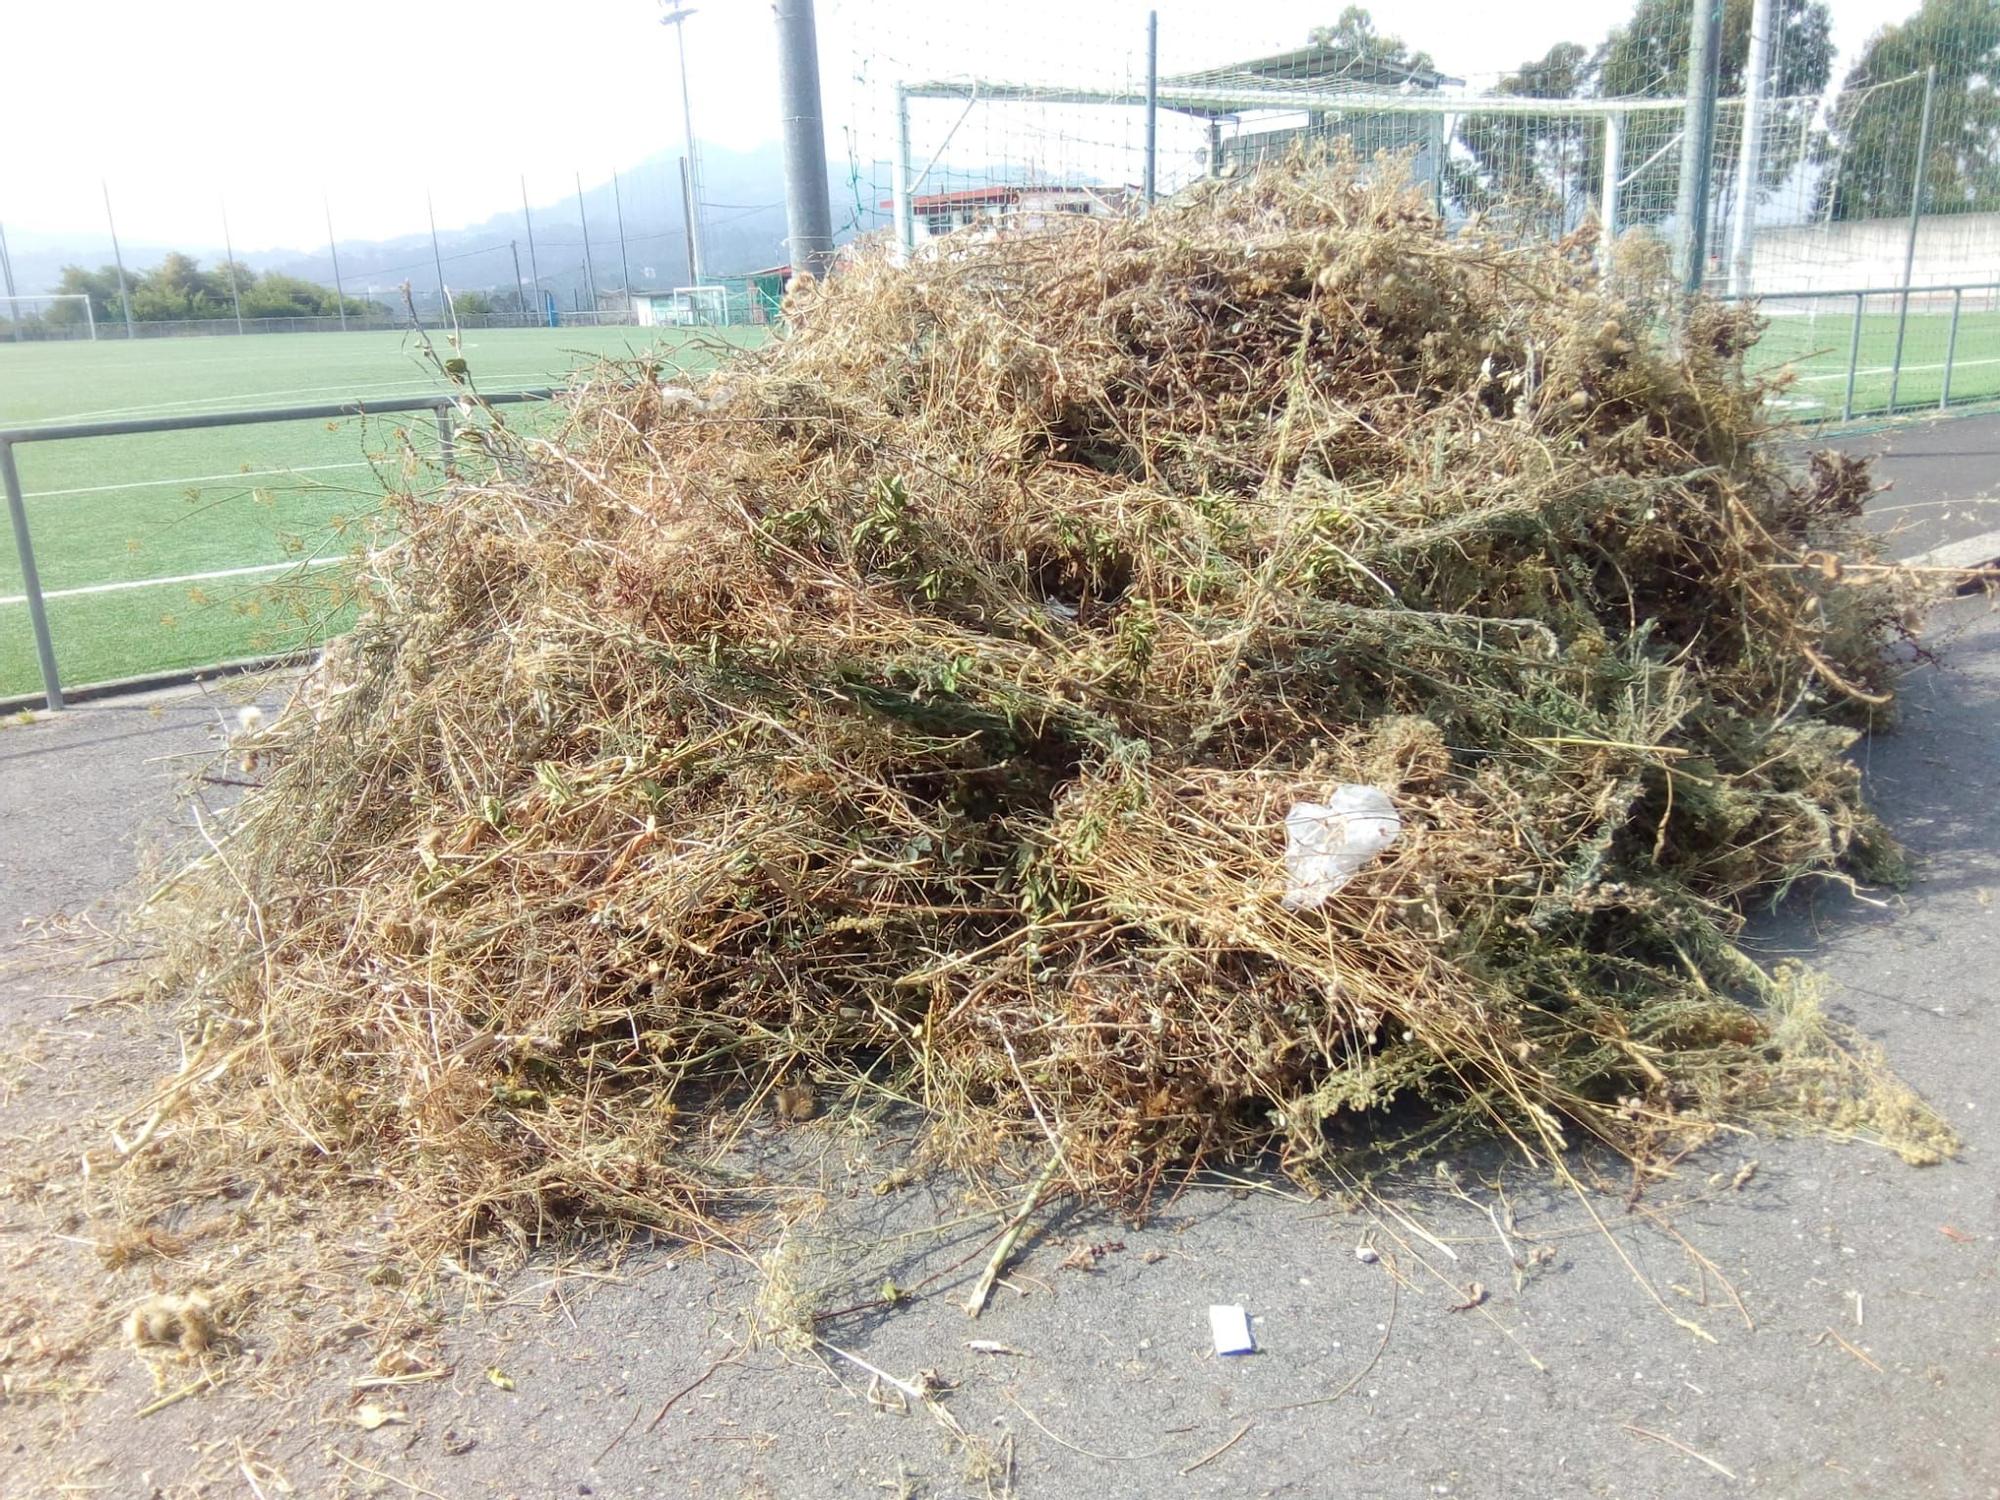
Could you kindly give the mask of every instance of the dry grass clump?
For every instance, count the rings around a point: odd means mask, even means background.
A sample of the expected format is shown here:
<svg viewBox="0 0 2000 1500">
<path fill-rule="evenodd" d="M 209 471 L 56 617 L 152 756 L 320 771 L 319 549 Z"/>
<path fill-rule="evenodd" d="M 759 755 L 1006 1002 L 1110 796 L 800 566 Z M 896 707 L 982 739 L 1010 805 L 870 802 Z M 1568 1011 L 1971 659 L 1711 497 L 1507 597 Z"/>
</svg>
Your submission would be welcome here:
<svg viewBox="0 0 2000 1500">
<path fill-rule="evenodd" d="M 1275 1145 L 1301 1171 L 1340 1141 L 1413 1148 L 1460 1125 L 1499 1129 L 1539 1155 L 1588 1138 L 1657 1161 L 1744 1103 L 1832 1098 L 1786 1082 L 1787 1052 L 1743 995 L 1761 982 L 1729 942 L 1740 906 L 1810 875 L 1882 872 L 1895 858 L 1842 753 L 1891 693 L 1885 645 L 1905 602 L 1856 567 L 1866 472 L 1827 461 L 1788 475 L 1761 445 L 1760 390 L 1741 370 L 1754 313 L 1697 303 L 1667 338 L 1649 286 L 1601 284 L 1580 251 L 1453 237 L 1398 187 L 1299 164 L 1125 219 L 943 251 L 904 269 L 873 253 L 788 301 L 789 334 L 688 392 L 639 369 L 582 391 L 560 444 L 523 441 L 489 414 L 481 474 L 407 504 L 406 537 L 372 566 L 370 611 L 291 710 L 258 731 L 265 777 L 165 904 L 177 941 L 162 983 L 194 1002 L 198 1036 L 157 1150 L 260 1152 L 395 1188 L 412 1232 L 432 1241 L 498 1227 L 533 1235 L 581 1216 L 686 1226 L 727 1186 L 703 1164 L 781 1090 L 914 1101 L 959 1161 L 1050 1137 L 1079 1187 L 1144 1190 L 1172 1163 Z M 1402 839 L 1320 909 L 1284 907 L 1284 815 L 1345 781 L 1381 786 L 1400 810 Z"/>
</svg>

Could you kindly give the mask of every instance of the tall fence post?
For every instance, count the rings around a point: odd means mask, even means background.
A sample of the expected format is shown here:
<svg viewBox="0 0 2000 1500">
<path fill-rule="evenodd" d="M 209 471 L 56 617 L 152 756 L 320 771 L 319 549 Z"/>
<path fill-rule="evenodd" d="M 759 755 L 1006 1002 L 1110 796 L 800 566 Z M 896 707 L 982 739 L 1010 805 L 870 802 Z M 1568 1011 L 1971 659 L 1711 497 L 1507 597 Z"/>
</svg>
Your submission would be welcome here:
<svg viewBox="0 0 2000 1500">
<path fill-rule="evenodd" d="M 1147 60 L 1143 178 L 1144 201 L 1149 206 L 1155 202 L 1157 190 L 1157 134 L 1158 112 L 1158 12 L 1154 10 L 1147 12 Z"/>
<path fill-rule="evenodd" d="M 64 708 L 59 675 L 32 545 L 22 488 L 12 443 L 0 439 L 0 484 L 4 487 L 43 684 L 46 705 L 51 711 Z"/>
<path fill-rule="evenodd" d="M 598 306 L 597 289 L 591 252 L 580 171 L 575 172 L 575 183 L 583 250 L 585 278 L 588 285 L 590 309 L 594 316 Z"/>
<path fill-rule="evenodd" d="M 100 180 L 113 250 L 127 339 L 136 338 L 129 289 L 120 245 L 108 192 L 108 182 Z"/>
<path fill-rule="evenodd" d="M 900 81 L 895 87 L 894 102 L 894 116 L 896 137 L 892 201 L 896 238 L 903 256 L 907 258 L 914 251 L 914 217 L 912 199 L 912 156 L 909 93 Z"/>
<path fill-rule="evenodd" d="M 335 286 L 338 318 L 341 332 L 347 331 L 347 320 L 344 290 L 339 265 L 336 239 L 330 217 L 330 202 L 322 198 L 325 211 L 332 271 Z"/>
<path fill-rule="evenodd" d="M 833 258 L 833 239 L 815 13 L 812 0 L 779 0 L 773 7 L 778 29 L 782 140 L 785 167 L 788 261 L 794 275 L 824 276 Z"/>
<path fill-rule="evenodd" d="M 1865 302 L 1863 293 L 1856 291 L 1854 299 L 1854 311 L 1851 323 L 1847 370 L 1842 412 L 1842 421 L 1849 421 L 1853 418 L 1858 361 Z"/>
<path fill-rule="evenodd" d="M 530 272 L 533 283 L 537 288 L 539 313 L 539 297 L 542 290 L 537 251 L 532 224 L 532 217 L 525 182 L 525 175 L 520 178 L 524 220 L 530 252 Z"/>
<path fill-rule="evenodd" d="M 442 466 L 447 477 L 452 476 L 455 462 L 455 446 L 450 404 L 441 402 L 435 410 Z"/>
<path fill-rule="evenodd" d="M 1743 121 L 1739 146 L 1735 211 L 1731 222 L 1727 285 L 1732 294 L 1743 297 L 1752 291 L 1755 210 L 1761 175 L 1766 103 L 1765 92 L 1768 63 L 1772 52 L 1774 0 L 1754 0 L 1743 96 Z"/>
<path fill-rule="evenodd" d="M 1621 184 L 1624 123 L 1622 116 L 1615 112 L 1607 112 L 1604 117 L 1605 132 L 1600 192 L 1600 242 L 1599 249 L 1600 269 L 1607 274 L 1612 269 L 1612 253 L 1619 230 L 1618 198 Z"/>
<path fill-rule="evenodd" d="M 224 232 L 226 261 L 237 335 L 243 335 L 244 331 L 239 288 L 236 273 L 236 263 L 225 200 L 221 208 L 222 223 Z"/>
<path fill-rule="evenodd" d="M 1712 161 L 1720 53 L 1721 0 L 1696 0 L 1692 12 L 1681 171 L 1678 187 L 1676 215 L 1679 222 L 1683 262 L 1680 268 L 1683 289 L 1690 294 L 1699 290 L 1706 270 L 1709 184 Z"/>
<path fill-rule="evenodd" d="M 1949 403 L 1956 344 L 1959 328 L 1964 288 L 1956 286 L 1953 290 L 1953 305 L 1949 324 L 1947 344 L 1939 403 L 1939 410 L 1945 410 Z"/>
<path fill-rule="evenodd" d="M 1892 416 L 1897 405 L 1912 285 L 1914 262 L 1922 209 L 1932 121 L 1936 64 L 1927 67 L 1916 163 L 1913 177 L 1896 337 L 1892 361 L 1891 382 L 1888 411 Z"/>
<path fill-rule="evenodd" d="M 435 221 L 434 205 L 428 188 L 426 194 L 427 213 L 440 301 L 440 327 L 450 328 L 452 310 L 441 261 L 441 257 Z"/>
</svg>

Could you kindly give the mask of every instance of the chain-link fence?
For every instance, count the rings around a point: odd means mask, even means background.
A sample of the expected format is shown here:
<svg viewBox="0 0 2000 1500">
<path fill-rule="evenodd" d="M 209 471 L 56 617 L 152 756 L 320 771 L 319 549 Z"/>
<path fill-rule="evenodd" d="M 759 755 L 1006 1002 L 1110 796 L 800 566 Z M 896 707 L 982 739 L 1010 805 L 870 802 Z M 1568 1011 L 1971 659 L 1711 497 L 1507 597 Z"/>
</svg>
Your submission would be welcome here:
<svg viewBox="0 0 2000 1500">
<path fill-rule="evenodd" d="M 1587 236 L 1608 256 L 1614 243 L 1655 244 L 1714 295 L 1758 298 L 1772 325 L 1754 358 L 1791 376 L 1778 409 L 1816 420 L 2000 397 L 2000 33 L 2000 9 L 1987 0 L 1913 0 L 1907 18 L 1834 47 L 1837 0 L 1728 0 L 1715 6 L 1713 102 L 1702 109 L 1693 0 L 1639 0 L 1629 18 L 1596 43 L 1560 43 L 1508 72 L 1460 72 L 1391 34 L 1358 9 L 1300 35 L 1209 12 L 1167 11 L 1150 46 L 1147 6 L 1113 1 L 1074 18 L 1059 48 L 1027 16 L 866 31 L 850 57 L 845 206 L 852 233 L 892 235 L 914 253 L 947 235 L 1026 232 L 1060 214 L 1133 212 L 1144 201 L 1314 143 L 1349 149 L 1372 170 L 1406 171 L 1448 221 L 1534 236 Z M 1709 151 L 1689 156 L 1688 130 L 1704 125 Z"/>
<path fill-rule="evenodd" d="M 830 176 L 843 240 L 893 236 L 914 250 L 950 234 L 1019 232 L 1070 214 L 1120 214 L 1307 144 L 1350 149 L 1361 161 L 1408 173 L 1451 225 L 1478 222 L 1514 235 L 1591 237 L 1606 252 L 1622 238 L 1686 258 L 1694 220 L 1706 221 L 1693 278 L 1718 296 L 1758 298 L 1771 326 L 1754 358 L 1792 373 L 1779 408 L 1807 420 L 2000 398 L 2000 7 L 1991 0 L 1914 0 L 1886 27 L 1868 0 L 1631 0 L 1576 23 L 1588 33 L 1549 45 L 1542 16 L 1532 56 L 1500 69 L 1490 41 L 1471 59 L 1453 53 L 1478 12 L 1471 0 L 1382 0 L 1375 10 L 1277 0 L 1227 11 L 1179 0 L 1140 0 L 1028 0 L 984 9 L 821 0 Z M 406 324 L 401 279 L 426 325 L 441 325 L 453 298 L 460 326 L 772 323 L 787 276 L 777 182 L 690 182 L 670 155 L 593 187 L 522 182 L 521 201 L 474 233 L 330 249 L 293 280 L 331 287 L 345 262 L 344 304 L 266 309 L 222 283 L 216 264 L 166 285 L 203 314 L 155 318 L 145 298 L 93 271 L 99 334 L 106 336 L 350 330 Z M 30 315 L 0 307 L 0 337 L 86 337 L 85 320 L 73 305 Z M 1713 109 L 1692 111 L 1697 11 L 1715 16 Z M 690 195 L 709 249 L 698 256 L 685 231 Z M 1708 150 L 1689 155 L 1690 123 Z"/>
</svg>

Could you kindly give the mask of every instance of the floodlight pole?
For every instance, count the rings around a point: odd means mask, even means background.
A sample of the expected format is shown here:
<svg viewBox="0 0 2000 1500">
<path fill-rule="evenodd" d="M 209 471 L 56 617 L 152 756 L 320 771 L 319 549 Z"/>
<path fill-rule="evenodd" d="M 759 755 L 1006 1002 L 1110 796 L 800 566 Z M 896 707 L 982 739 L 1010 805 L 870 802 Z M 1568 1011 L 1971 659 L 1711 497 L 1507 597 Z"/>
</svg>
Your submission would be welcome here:
<svg viewBox="0 0 2000 1500">
<path fill-rule="evenodd" d="M 347 331 L 347 320 L 345 308 L 345 300 L 337 254 L 337 245 L 330 216 L 330 204 L 323 195 L 323 209 L 326 217 L 333 276 L 335 284 L 337 307 L 341 332 Z"/>
<path fill-rule="evenodd" d="M 127 279 L 108 192 L 108 182 L 101 180 L 101 184 L 113 248 L 125 325 L 128 339 L 136 338 L 134 327 Z"/>
<path fill-rule="evenodd" d="M 598 304 L 593 262 L 591 256 L 580 171 L 575 173 L 575 181 L 580 223 L 583 239 L 584 266 L 588 288 L 590 310 L 595 315 Z"/>
<path fill-rule="evenodd" d="M 1925 180 L 1931 139 L 1936 65 L 1932 63 L 1927 69 L 1916 163 L 1913 179 L 1896 339 L 1893 356 L 1888 413 L 1894 415 L 1899 393 L 1901 365 L 1906 335 L 1917 241 L 1925 194 Z"/>
<path fill-rule="evenodd" d="M 1155 202 L 1157 182 L 1158 64 L 1158 15 L 1155 9 L 1147 15 L 1147 60 L 1143 178 L 1144 201 L 1149 206 Z"/>
<path fill-rule="evenodd" d="M 785 169 L 789 259 L 794 274 L 824 275 L 833 257 L 832 219 L 827 182 L 823 113 L 813 0 L 776 0 L 773 6 L 778 29 L 782 128 Z"/>
<path fill-rule="evenodd" d="M 518 255 L 518 242 L 510 240 L 510 249 L 517 288 L 517 300 L 524 323 L 529 315 Z"/>
<path fill-rule="evenodd" d="M 701 176 L 698 149 L 692 121 L 686 54 L 685 23 L 696 11 L 683 0 L 665 0 L 672 7 L 662 19 L 662 24 L 673 27 L 676 38 L 680 75 L 686 149 L 686 170 L 691 284 L 703 285 L 705 253 L 700 226 Z"/>
<path fill-rule="evenodd" d="M 1732 295 L 1745 296 L 1751 291 L 1754 220 L 1765 125 L 1767 73 L 1773 62 L 1773 0 L 1755 0 L 1752 14 L 1743 104 L 1744 116 L 1739 152 L 1735 213 L 1730 228 L 1729 289 Z"/>
<path fill-rule="evenodd" d="M 450 299 L 442 268 L 433 203 L 428 189 L 426 194 L 427 212 L 433 248 L 434 262 L 440 297 L 440 326 L 449 326 L 451 314 Z"/>
<path fill-rule="evenodd" d="M 225 254 L 237 332 L 240 336 L 244 331 L 240 300 L 240 292 L 236 272 L 236 265 L 225 200 L 220 203 L 225 242 Z"/>
<path fill-rule="evenodd" d="M 1676 213 L 1679 222 L 1682 258 L 1681 279 L 1685 292 L 1698 292 L 1704 278 L 1708 232 L 1708 202 L 1719 74 L 1722 0 L 1697 0 L 1692 8 L 1687 93 L 1684 120 L 1682 159 Z"/>
</svg>

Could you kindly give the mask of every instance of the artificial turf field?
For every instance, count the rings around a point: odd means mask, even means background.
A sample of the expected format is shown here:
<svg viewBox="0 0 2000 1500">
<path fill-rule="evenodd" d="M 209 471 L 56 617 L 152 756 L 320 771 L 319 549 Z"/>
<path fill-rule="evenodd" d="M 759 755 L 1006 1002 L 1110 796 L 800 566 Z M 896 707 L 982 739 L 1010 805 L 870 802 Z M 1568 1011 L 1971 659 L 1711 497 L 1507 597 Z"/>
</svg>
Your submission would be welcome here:
<svg viewBox="0 0 2000 1500">
<path fill-rule="evenodd" d="M 309 645 L 344 619 L 333 601 L 338 567 L 193 579 L 186 575 L 339 558 L 355 547 L 388 482 L 421 486 L 436 437 L 428 413 L 332 423 L 286 424 L 21 445 L 17 452 L 62 677 L 67 686 Z M 413 396 L 448 389 L 409 335 L 374 332 L 0 345 L 0 426 Z M 614 328 L 469 331 L 462 352 L 480 389 L 494 391 L 560 383 L 569 372 L 603 359 L 657 353 L 693 369 L 714 361 L 719 343 L 756 339 L 754 330 L 705 331 L 689 343 L 672 330 Z M 1810 423 L 1840 416 L 1853 320 L 1844 303 L 1813 317 L 1777 303 L 1752 367 L 1792 365 L 1797 376 L 1777 414 Z M 1969 303 L 1960 320 L 1950 393 L 1954 405 L 2000 397 L 2000 311 Z M 34 692 L 39 679 L 13 548 L 0 543 L 0 697 Z M 1936 405 L 1941 389 L 1949 319 L 1925 309 L 1910 317 L 1897 402 L 1903 410 Z M 1877 298 L 1863 316 L 1854 408 L 1858 418 L 1886 411 L 1896 324 L 1892 300 Z M 143 587 L 84 593 L 67 592 L 162 578 Z M 534 421 L 530 408 L 511 407 L 509 421 Z M 406 473 L 412 448 L 420 473 Z"/>
<path fill-rule="evenodd" d="M 193 579 L 189 575 L 342 557 L 355 546 L 389 483 L 421 485 L 435 464 L 435 424 L 426 412 L 336 422 L 288 423 L 17 445 L 16 452 L 62 680 L 73 685 L 299 647 L 339 623 L 332 587 L 338 567 Z M 410 335 L 360 332 L 0 345 L 0 427 L 418 396 L 450 389 Z M 493 392 L 555 384 L 602 359 L 652 354 L 694 369 L 712 362 L 722 342 L 747 343 L 757 330 L 587 329 L 468 330 L 461 351 L 480 390 Z M 37 691 L 40 682 L 19 569 L 11 540 L 0 544 L 0 697 Z M 183 580 L 98 592 L 68 592 L 155 579 Z M 535 407 L 503 407 L 509 421 L 534 421 Z"/>
<path fill-rule="evenodd" d="M 1749 358 L 1753 370 L 1790 365 L 1796 378 L 1781 398 L 1780 414 L 1801 421 L 1829 421 L 1841 418 L 1855 321 L 1850 300 L 1842 298 L 1821 314 L 1802 315 L 1793 302 L 1775 301 L 1764 305 L 1769 327 Z M 1959 321 L 1949 393 L 1952 406 L 2000 398 L 2000 312 L 1986 305 L 1992 294 L 1981 294 L 1981 306 L 1969 296 Z M 1898 413 L 1938 407 L 1951 331 L 1948 309 L 1913 307 L 1905 334 L 1901 378 L 1895 383 Z M 1897 325 L 1895 297 L 1872 297 L 1861 319 L 1853 409 L 1855 419 L 1888 415 Z"/>
</svg>

